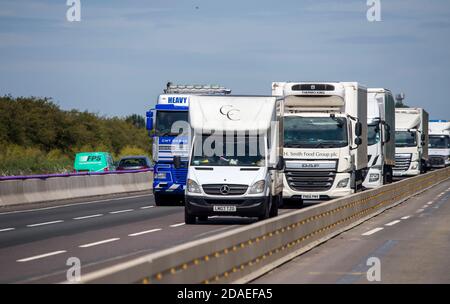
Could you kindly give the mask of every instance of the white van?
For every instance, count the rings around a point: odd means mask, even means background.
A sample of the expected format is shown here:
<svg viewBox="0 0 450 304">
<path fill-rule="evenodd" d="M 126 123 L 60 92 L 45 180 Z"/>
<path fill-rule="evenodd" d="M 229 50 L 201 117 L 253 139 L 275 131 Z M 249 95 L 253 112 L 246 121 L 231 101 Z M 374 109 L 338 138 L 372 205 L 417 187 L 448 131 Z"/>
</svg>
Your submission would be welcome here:
<svg viewBox="0 0 450 304">
<path fill-rule="evenodd" d="M 187 185 L 185 196 L 185 223 L 194 224 L 197 219 L 207 220 L 208 216 L 219 215 L 250 217 L 256 217 L 261 220 L 278 214 L 278 208 L 282 201 L 282 171 L 284 167 L 284 161 L 282 155 L 283 138 L 282 127 L 282 101 L 274 97 L 246 96 L 192 96 L 190 101 L 189 118 L 191 129 L 191 148 L 190 152 Z"/>
</svg>

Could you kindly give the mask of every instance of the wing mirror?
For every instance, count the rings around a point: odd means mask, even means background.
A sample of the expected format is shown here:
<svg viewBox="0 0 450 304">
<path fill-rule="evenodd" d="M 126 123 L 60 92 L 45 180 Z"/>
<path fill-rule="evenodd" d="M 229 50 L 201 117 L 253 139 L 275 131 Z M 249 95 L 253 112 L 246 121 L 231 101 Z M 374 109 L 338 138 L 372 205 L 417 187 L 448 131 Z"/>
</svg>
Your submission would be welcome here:
<svg viewBox="0 0 450 304">
<path fill-rule="evenodd" d="M 359 137 L 362 135 L 362 123 L 358 121 L 357 123 L 356 121 L 355 128 L 355 134 L 358 138 Z"/>
<path fill-rule="evenodd" d="M 153 112 L 151 111 L 147 111 L 146 114 L 146 128 L 149 132 L 150 131 L 153 129 L 153 122 L 154 124 L 153 117 Z"/>
<path fill-rule="evenodd" d="M 282 171 L 285 169 L 285 161 L 283 156 L 279 156 L 278 162 L 277 165 L 277 170 Z"/>
</svg>

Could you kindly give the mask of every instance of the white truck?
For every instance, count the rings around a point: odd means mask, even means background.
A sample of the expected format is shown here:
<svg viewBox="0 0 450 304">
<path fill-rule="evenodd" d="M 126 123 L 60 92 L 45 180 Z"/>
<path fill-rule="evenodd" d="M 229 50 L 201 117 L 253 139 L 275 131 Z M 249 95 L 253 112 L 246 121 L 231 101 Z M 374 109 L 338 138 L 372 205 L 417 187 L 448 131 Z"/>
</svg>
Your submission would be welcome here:
<svg viewBox="0 0 450 304">
<path fill-rule="evenodd" d="M 429 167 L 434 168 L 443 168 L 450 165 L 450 122 L 446 120 L 429 120 L 429 159 L 428 163 Z"/>
<path fill-rule="evenodd" d="M 395 135 L 396 149 L 396 163 L 393 172 L 393 177 L 414 176 L 426 172 L 428 159 L 428 144 L 429 140 L 428 131 L 428 114 L 423 108 L 396 108 L 395 113 L 396 131 Z"/>
<path fill-rule="evenodd" d="M 395 102 L 392 94 L 390 90 L 382 88 L 369 88 L 367 100 L 368 102 L 368 165 L 369 171 L 363 184 L 364 188 L 376 188 L 388 183 L 392 183 L 393 168 L 395 164 Z"/>
<path fill-rule="evenodd" d="M 296 204 L 302 204 L 304 200 L 325 200 L 345 196 L 361 190 L 364 179 L 367 172 L 367 89 L 356 82 L 272 82 L 272 96 L 284 96 L 284 156 L 286 167 L 284 175 L 284 182 L 283 197 L 286 202 L 292 201 Z"/>
<path fill-rule="evenodd" d="M 255 217 L 261 220 L 278 214 L 278 208 L 282 201 L 282 192 L 283 188 L 282 175 L 284 164 L 282 155 L 283 143 L 282 120 L 282 100 L 269 96 L 190 96 L 189 122 L 191 127 L 191 146 L 187 182 L 187 188 L 185 194 L 185 223 L 194 224 L 197 220 L 206 221 L 208 216 L 223 215 L 232 216 Z"/>
</svg>

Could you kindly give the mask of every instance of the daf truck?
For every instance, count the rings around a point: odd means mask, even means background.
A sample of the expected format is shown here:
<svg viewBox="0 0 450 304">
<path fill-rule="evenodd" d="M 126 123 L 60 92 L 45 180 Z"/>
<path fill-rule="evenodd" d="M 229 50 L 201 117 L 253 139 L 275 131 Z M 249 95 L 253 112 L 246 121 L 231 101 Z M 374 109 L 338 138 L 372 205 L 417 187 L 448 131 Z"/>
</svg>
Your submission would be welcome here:
<svg viewBox="0 0 450 304">
<path fill-rule="evenodd" d="M 401 177 L 414 176 L 426 172 L 427 168 L 429 139 L 428 130 L 428 113 L 422 108 L 396 108 L 395 113 L 396 131 L 395 135 L 396 149 L 396 161 L 393 172 L 393 177 Z"/>
<path fill-rule="evenodd" d="M 284 154 L 285 164 L 283 198 L 288 203 L 301 204 L 306 200 L 326 200 L 345 196 L 361 190 L 364 179 L 367 173 L 367 88 L 356 82 L 272 82 L 272 95 L 284 97 Z"/>
<path fill-rule="evenodd" d="M 190 152 L 185 203 L 185 223 L 194 224 L 198 220 L 205 221 L 210 216 L 230 216 L 253 217 L 262 220 L 278 214 L 278 208 L 282 200 L 282 172 L 284 165 L 282 154 L 283 141 L 282 122 L 282 102 L 274 97 L 266 96 L 191 96 L 190 103 L 189 120 L 192 140 Z"/>
<path fill-rule="evenodd" d="M 390 90 L 382 88 L 368 88 L 368 95 L 368 166 L 369 170 L 363 185 L 366 188 L 376 188 L 388 183 L 392 183 L 393 169 L 395 162 L 395 102 L 392 94 Z"/>
<path fill-rule="evenodd" d="M 186 179 L 188 168 L 188 156 L 189 150 L 188 141 L 188 137 L 184 135 L 186 129 L 189 129 L 188 120 L 189 101 L 191 96 L 196 94 L 223 95 L 231 94 L 231 90 L 225 88 L 217 85 L 180 85 L 169 82 L 164 90 L 164 94 L 159 95 L 155 107 L 147 112 L 146 126 L 152 141 L 152 154 L 154 162 L 153 187 L 154 199 L 157 206 L 179 202 L 183 203 L 186 184 Z"/>
<path fill-rule="evenodd" d="M 429 167 L 434 168 L 443 168 L 450 165 L 450 122 L 447 120 L 429 120 L 429 159 L 428 163 Z"/>
</svg>

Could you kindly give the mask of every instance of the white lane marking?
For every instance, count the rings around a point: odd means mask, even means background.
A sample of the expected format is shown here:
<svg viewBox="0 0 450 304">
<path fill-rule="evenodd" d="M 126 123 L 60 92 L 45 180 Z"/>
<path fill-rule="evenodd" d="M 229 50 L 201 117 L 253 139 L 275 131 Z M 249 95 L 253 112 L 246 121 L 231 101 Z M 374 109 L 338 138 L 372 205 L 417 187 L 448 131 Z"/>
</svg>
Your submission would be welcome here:
<svg viewBox="0 0 450 304">
<path fill-rule="evenodd" d="M 140 209 L 146 209 L 156 207 L 154 206 L 142 206 L 144 207 L 140 207 Z"/>
<path fill-rule="evenodd" d="M 79 217 L 73 218 L 75 220 L 79 220 L 93 218 L 103 216 L 103 214 L 93 214 L 95 215 L 91 215 Z"/>
<path fill-rule="evenodd" d="M 46 225 L 54 224 L 63 222 L 63 220 L 57 220 L 55 221 L 47 222 L 32 224 L 26 226 L 28 227 L 34 227 Z"/>
<path fill-rule="evenodd" d="M 5 232 L 15 230 L 15 228 L 3 228 L 5 229 L 0 229 L 0 232 Z"/>
<path fill-rule="evenodd" d="M 170 225 L 171 228 L 172 226 L 172 228 L 181 226 L 185 225 L 184 221 L 183 223 L 181 223 Z"/>
<path fill-rule="evenodd" d="M 230 225 L 232 226 L 228 226 L 212 230 L 208 231 L 202 233 L 197 235 L 197 237 L 199 237 L 209 234 L 216 233 L 223 230 L 230 229 L 231 229 L 237 226 L 238 225 Z"/>
<path fill-rule="evenodd" d="M 56 251 L 43 254 L 30 257 L 17 260 L 17 262 L 26 262 L 30 261 L 47 257 L 52 256 L 63 253 L 67 252 L 64 250 L 59 250 L 61 251 Z"/>
<path fill-rule="evenodd" d="M 426 204 L 429 205 L 433 204 L 433 201 L 431 201 Z"/>
<path fill-rule="evenodd" d="M 425 210 L 423 209 L 419 209 L 415 212 L 418 213 L 423 212 Z"/>
<path fill-rule="evenodd" d="M 128 236 L 132 237 L 136 236 L 140 236 L 141 235 L 150 233 L 159 231 L 163 230 L 160 228 L 156 228 L 158 229 L 153 229 L 145 231 L 129 234 Z"/>
<path fill-rule="evenodd" d="M 411 217 L 412 216 L 405 216 L 400 219 L 405 220 Z"/>
<path fill-rule="evenodd" d="M 38 211 L 55 209 L 60 208 L 76 206 L 88 204 L 98 203 L 114 201 L 121 200 L 137 198 L 144 197 L 152 196 L 151 194 L 147 194 L 145 195 L 140 195 L 125 197 L 108 199 L 100 200 L 96 200 L 92 201 L 84 202 L 69 204 L 47 207 L 32 209 L 22 210 L 12 211 L 0 213 L 0 215 L 4 215 L 11 214 L 20 213 L 33 212 Z"/>
<path fill-rule="evenodd" d="M 384 225 L 388 226 L 392 226 L 400 222 L 400 220 L 397 220 L 393 221 Z"/>
<path fill-rule="evenodd" d="M 425 205 L 421 208 L 425 208 L 424 209 L 429 207 L 429 205 Z"/>
<path fill-rule="evenodd" d="M 109 212 L 111 214 L 115 214 L 129 212 L 134 211 L 134 209 L 128 209 L 124 210 L 121 210 Z"/>
<path fill-rule="evenodd" d="M 373 234 L 384 229 L 385 228 L 378 227 L 380 228 L 376 228 L 362 234 L 364 236 L 368 236 Z"/>
<path fill-rule="evenodd" d="M 108 239 L 92 243 L 90 243 L 78 246 L 81 248 L 85 248 L 92 247 L 94 246 L 103 244 L 115 241 L 120 240 L 120 238 L 110 238 L 112 239 Z"/>
</svg>

